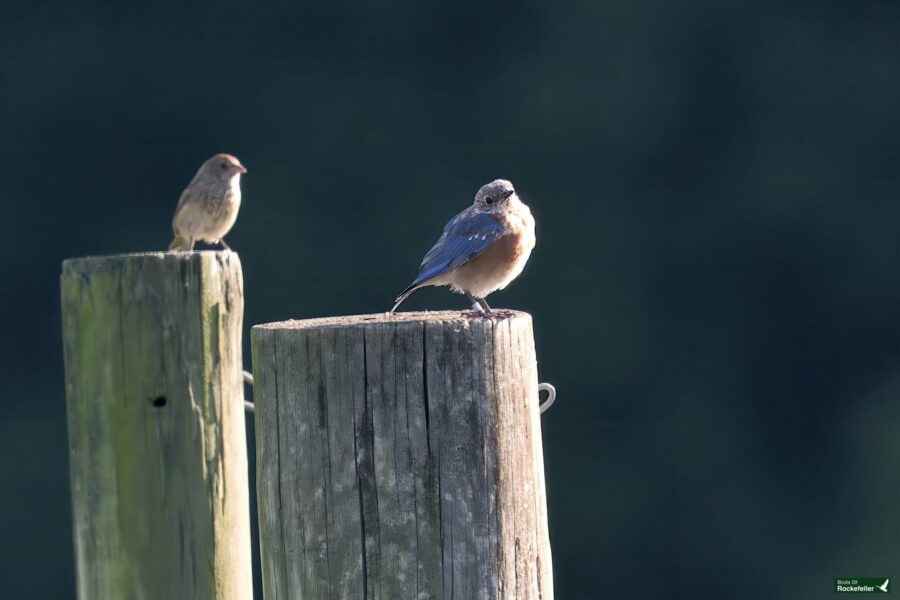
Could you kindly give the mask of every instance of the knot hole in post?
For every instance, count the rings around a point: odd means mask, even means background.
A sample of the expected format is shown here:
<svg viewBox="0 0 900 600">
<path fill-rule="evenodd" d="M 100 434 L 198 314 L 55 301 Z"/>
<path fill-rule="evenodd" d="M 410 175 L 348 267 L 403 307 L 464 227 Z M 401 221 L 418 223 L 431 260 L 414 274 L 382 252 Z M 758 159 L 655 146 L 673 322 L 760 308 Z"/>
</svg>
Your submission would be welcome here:
<svg viewBox="0 0 900 600">
<path fill-rule="evenodd" d="M 159 396 L 151 400 L 152 405 L 157 408 L 161 408 L 166 406 L 167 400 L 165 396 Z"/>
</svg>

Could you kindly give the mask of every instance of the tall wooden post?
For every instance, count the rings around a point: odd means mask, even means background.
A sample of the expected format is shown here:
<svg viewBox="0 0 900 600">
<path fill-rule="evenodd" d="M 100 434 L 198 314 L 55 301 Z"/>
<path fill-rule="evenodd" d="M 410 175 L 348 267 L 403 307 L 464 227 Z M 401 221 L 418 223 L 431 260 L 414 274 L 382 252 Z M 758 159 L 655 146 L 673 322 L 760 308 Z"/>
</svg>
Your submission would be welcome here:
<svg viewBox="0 0 900 600">
<path fill-rule="evenodd" d="M 505 310 L 490 320 L 454 312 L 386 314 L 286 322 L 255 326 L 252 331 L 257 437 L 259 518 L 264 592 L 267 599 L 333 598 L 406 599 L 429 598 L 547 600 L 553 597 L 533 335 L 530 315 Z"/>
<path fill-rule="evenodd" d="M 61 279 L 63 329 L 78 597 L 83 600 L 109 598 L 246 600 L 252 597 L 248 485 L 241 356 L 241 336 L 243 305 L 242 276 L 238 255 L 228 252 L 196 252 L 192 253 L 153 253 L 66 260 Z"/>
</svg>

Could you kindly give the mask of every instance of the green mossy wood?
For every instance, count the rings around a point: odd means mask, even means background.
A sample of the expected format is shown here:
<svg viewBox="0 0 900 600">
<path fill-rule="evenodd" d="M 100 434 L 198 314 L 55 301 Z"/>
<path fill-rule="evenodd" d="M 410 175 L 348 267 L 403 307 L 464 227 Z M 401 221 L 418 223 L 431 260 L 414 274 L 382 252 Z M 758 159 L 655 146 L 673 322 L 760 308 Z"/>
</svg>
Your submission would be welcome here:
<svg viewBox="0 0 900 600">
<path fill-rule="evenodd" d="M 533 334 L 530 315 L 502 310 L 494 319 L 473 318 L 457 312 L 384 314 L 256 325 L 252 331 L 255 385 L 259 514 L 264 593 L 267 599 L 358 598 L 393 600 L 430 598 L 548 600 L 553 598 Z"/>
<path fill-rule="evenodd" d="M 61 291 L 77 585 L 81 600 L 108 598 L 160 600 L 193 599 L 246 600 L 252 597 L 248 486 L 241 355 L 241 334 L 243 307 L 242 276 L 238 255 L 228 252 L 181 252 L 140 254 L 68 260 L 63 263 Z"/>
</svg>

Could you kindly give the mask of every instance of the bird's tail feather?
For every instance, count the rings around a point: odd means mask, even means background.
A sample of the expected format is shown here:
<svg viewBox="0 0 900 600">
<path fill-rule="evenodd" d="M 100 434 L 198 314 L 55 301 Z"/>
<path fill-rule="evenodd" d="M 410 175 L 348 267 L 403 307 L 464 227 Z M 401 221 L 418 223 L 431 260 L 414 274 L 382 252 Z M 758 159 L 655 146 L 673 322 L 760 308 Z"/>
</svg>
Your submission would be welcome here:
<svg viewBox="0 0 900 600">
<path fill-rule="evenodd" d="M 179 235 L 177 235 L 170 244 L 168 248 L 170 250 L 191 250 L 190 245 L 188 240 Z"/>
<path fill-rule="evenodd" d="M 402 302 L 403 302 L 415 291 L 421 286 L 413 284 L 407 288 L 396 298 L 395 303 L 393 307 L 390 311 L 392 315 Z"/>
</svg>

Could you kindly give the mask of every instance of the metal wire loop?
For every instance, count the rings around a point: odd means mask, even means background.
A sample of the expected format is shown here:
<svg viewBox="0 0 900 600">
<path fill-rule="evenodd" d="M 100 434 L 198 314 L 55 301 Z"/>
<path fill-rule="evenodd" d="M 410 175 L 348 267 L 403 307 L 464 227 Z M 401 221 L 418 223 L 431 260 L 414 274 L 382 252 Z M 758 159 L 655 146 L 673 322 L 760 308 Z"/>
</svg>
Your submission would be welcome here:
<svg viewBox="0 0 900 600">
<path fill-rule="evenodd" d="M 542 391 L 546 391 L 548 394 L 547 400 L 539 405 L 539 410 L 541 414 L 547 411 L 555 401 L 557 393 L 555 387 L 549 383 L 540 383 L 538 387 L 539 394 Z"/>
<path fill-rule="evenodd" d="M 246 385 L 253 386 L 253 375 L 247 371 L 242 371 L 243 380 Z M 245 410 L 250 413 L 255 413 L 254 403 L 245 400 L 244 403 Z"/>
</svg>

